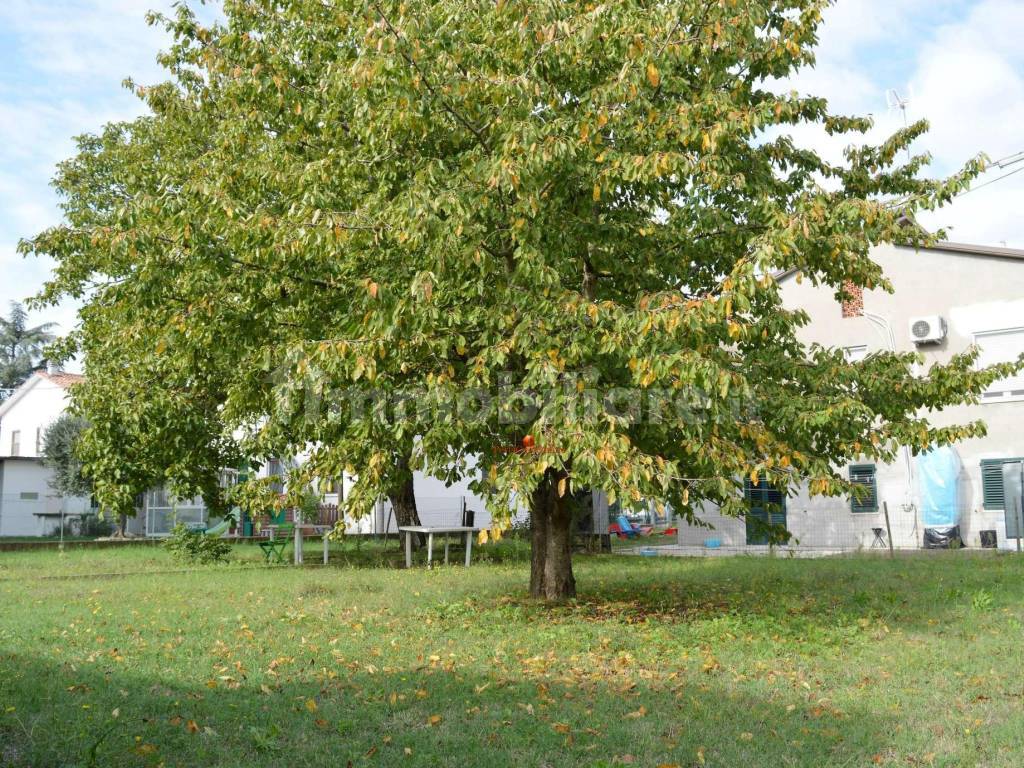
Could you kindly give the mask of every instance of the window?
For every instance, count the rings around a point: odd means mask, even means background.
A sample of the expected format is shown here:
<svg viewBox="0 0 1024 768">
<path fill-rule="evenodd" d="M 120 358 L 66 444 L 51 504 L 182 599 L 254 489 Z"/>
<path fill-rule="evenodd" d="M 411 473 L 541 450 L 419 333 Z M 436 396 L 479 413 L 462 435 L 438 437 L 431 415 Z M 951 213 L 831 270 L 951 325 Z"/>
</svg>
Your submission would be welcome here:
<svg viewBox="0 0 1024 768">
<path fill-rule="evenodd" d="M 856 513 L 869 513 L 878 511 L 878 506 L 876 476 L 876 465 L 852 465 L 849 469 L 849 478 L 852 483 L 858 486 L 862 486 L 864 490 L 861 494 L 851 496 L 851 512 Z"/>
<path fill-rule="evenodd" d="M 19 497 L 22 500 L 38 500 L 39 496 L 38 492 L 20 492 Z"/>
<path fill-rule="evenodd" d="M 20 452 L 20 430 L 14 430 L 11 434 L 11 456 L 18 456 Z"/>
<path fill-rule="evenodd" d="M 43 452 L 43 432 L 41 427 L 37 427 L 36 434 L 36 452 L 37 456 L 41 456 Z"/>
<path fill-rule="evenodd" d="M 868 349 L 866 345 L 848 346 L 844 348 L 844 356 L 848 362 L 852 363 L 859 362 L 865 359 L 868 353 Z"/>
<path fill-rule="evenodd" d="M 983 367 L 997 363 L 1015 361 L 1024 351 L 1024 328 L 1017 328 L 982 332 L 975 334 L 975 343 L 980 349 L 977 365 Z M 993 382 L 981 397 L 982 402 L 988 402 L 1024 399 L 1024 372 L 1020 372 L 1013 376 Z"/>
<path fill-rule="evenodd" d="M 1024 461 L 1024 458 L 1016 458 L 986 459 L 981 461 L 981 467 L 983 498 L 983 508 L 987 510 L 1003 510 L 1005 506 L 1003 479 L 1003 465 L 1007 463 L 1015 463 Z"/>
<path fill-rule="evenodd" d="M 762 545 L 783 541 L 788 537 L 784 533 L 786 525 L 786 513 L 785 496 L 779 491 L 763 481 L 755 485 L 748 480 L 745 484 L 744 495 L 750 509 L 746 516 L 747 545 Z"/>
</svg>

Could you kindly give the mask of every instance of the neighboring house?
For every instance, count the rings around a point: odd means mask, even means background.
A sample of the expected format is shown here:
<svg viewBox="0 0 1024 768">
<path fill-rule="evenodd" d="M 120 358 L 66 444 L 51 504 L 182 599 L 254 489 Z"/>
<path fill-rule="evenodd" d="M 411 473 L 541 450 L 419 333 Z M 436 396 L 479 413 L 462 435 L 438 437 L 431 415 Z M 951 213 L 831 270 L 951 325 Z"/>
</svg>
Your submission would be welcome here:
<svg viewBox="0 0 1024 768">
<path fill-rule="evenodd" d="M 840 306 L 831 288 L 798 281 L 793 271 L 779 275 L 784 305 L 807 310 L 811 323 L 799 333 L 804 341 L 844 349 L 852 361 L 882 350 L 919 351 L 925 360 L 922 372 L 975 344 L 980 348 L 980 364 L 1013 360 L 1024 351 L 1024 250 L 943 243 L 925 251 L 890 245 L 876 248 L 872 255 L 896 290 L 891 294 L 878 290 L 855 294 L 855 300 Z M 929 504 L 922 497 L 922 459 L 906 452 L 894 464 L 859 463 L 841 470 L 874 491 L 859 501 L 809 496 L 805 490 L 785 500 L 771 488 L 747 487 L 752 508 L 760 511 L 767 500 L 776 511 L 772 522 L 783 523 L 798 542 L 790 546 L 796 550 L 842 551 L 879 545 L 875 529 L 886 529 L 882 504 L 888 505 L 894 546 L 913 548 L 922 546 Z M 963 441 L 954 447 L 960 466 L 956 515 L 964 545 L 980 547 L 982 531 L 995 531 L 999 547 L 1016 546 L 1013 510 L 1004 509 L 1002 474 L 1004 461 L 1024 457 L 1024 375 L 993 383 L 978 405 L 953 407 L 927 416 L 937 426 L 984 420 L 989 431 L 985 437 Z M 679 544 L 699 547 L 712 538 L 726 548 L 766 548 L 756 526 L 707 510 L 700 516 L 715 529 L 681 526 Z"/>
<path fill-rule="evenodd" d="M 81 375 L 37 370 L 0 405 L 0 537 L 49 535 L 59 529 L 62 518 L 78 518 L 93 511 L 87 497 L 60 497 L 50 486 L 52 472 L 42 464 L 42 442 L 46 429 L 68 408 L 70 388 L 84 379 Z M 209 512 L 201 498 L 176 499 L 164 488 L 158 487 L 141 494 L 137 514 L 128 520 L 127 533 L 141 536 L 163 536 L 169 534 L 176 522 L 211 523 Z M 469 490 L 466 481 L 446 487 L 441 481 L 416 473 L 415 485 L 421 521 L 427 525 L 461 525 L 464 508 L 475 511 L 475 525 L 490 525 L 483 501 Z M 380 502 L 374 514 L 358 520 L 345 520 L 348 533 L 372 533 L 395 532 L 397 527 L 387 502 Z M 328 507 L 341 505 L 354 480 L 347 477 L 324 490 L 323 501 Z M 260 476 L 278 475 L 286 469 L 283 462 L 271 459 L 259 471 Z M 237 481 L 238 471 L 224 470 L 223 483 L 230 484 Z"/>
<path fill-rule="evenodd" d="M 90 512 L 90 500 L 86 497 L 60 497 L 50 486 L 52 471 L 42 464 L 43 437 L 48 426 L 62 414 L 67 406 L 70 388 L 83 378 L 74 374 L 37 370 L 0 405 L 0 536 L 40 536 L 52 533 L 60 527 L 62 518 L 77 518 Z"/>
</svg>

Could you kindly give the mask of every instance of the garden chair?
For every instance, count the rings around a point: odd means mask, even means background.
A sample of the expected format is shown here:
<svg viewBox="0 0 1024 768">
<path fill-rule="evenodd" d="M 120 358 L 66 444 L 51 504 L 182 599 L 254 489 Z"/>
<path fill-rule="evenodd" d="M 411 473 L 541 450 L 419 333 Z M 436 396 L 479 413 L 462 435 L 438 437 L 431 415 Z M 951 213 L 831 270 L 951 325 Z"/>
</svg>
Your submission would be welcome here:
<svg viewBox="0 0 1024 768">
<path fill-rule="evenodd" d="M 276 526 L 276 531 L 275 535 L 267 540 L 259 542 L 259 546 L 263 552 L 266 563 L 284 563 L 284 550 L 294 534 L 294 525 L 290 523 Z"/>
</svg>

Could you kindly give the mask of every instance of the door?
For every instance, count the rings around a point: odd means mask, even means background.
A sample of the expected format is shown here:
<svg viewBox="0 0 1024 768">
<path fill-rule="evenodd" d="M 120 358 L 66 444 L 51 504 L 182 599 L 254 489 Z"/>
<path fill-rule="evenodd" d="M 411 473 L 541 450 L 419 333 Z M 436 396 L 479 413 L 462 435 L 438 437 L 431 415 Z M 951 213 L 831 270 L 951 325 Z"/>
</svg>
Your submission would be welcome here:
<svg viewBox="0 0 1024 768">
<path fill-rule="evenodd" d="M 1002 465 L 1004 509 L 1007 539 L 1021 538 L 1021 531 L 1024 526 L 1024 486 L 1024 462 L 1007 462 Z"/>
<path fill-rule="evenodd" d="M 746 518 L 746 537 L 748 545 L 766 545 L 770 543 L 780 543 L 785 541 L 786 515 L 785 496 L 779 491 L 763 481 L 756 484 L 746 481 L 745 495 L 749 508 Z"/>
</svg>

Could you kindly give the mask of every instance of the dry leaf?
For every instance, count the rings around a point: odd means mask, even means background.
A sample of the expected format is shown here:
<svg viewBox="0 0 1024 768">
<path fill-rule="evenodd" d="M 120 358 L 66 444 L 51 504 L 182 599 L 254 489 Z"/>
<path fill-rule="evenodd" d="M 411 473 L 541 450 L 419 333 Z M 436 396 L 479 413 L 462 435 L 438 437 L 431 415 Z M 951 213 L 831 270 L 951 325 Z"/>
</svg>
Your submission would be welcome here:
<svg viewBox="0 0 1024 768">
<path fill-rule="evenodd" d="M 311 699 L 307 699 L 305 703 L 306 709 L 311 712 L 316 712 L 318 708 L 315 700 Z"/>
<path fill-rule="evenodd" d="M 555 723 L 551 726 L 555 732 L 562 734 L 567 734 L 571 732 L 571 728 L 568 724 L 564 723 Z"/>
<path fill-rule="evenodd" d="M 198 733 L 200 729 L 197 723 L 193 720 L 188 720 L 186 728 L 187 727 L 188 732 L 193 734 Z"/>
<path fill-rule="evenodd" d="M 428 719 L 429 724 L 432 726 L 437 726 L 442 722 L 443 718 L 439 715 L 431 715 Z"/>
<path fill-rule="evenodd" d="M 647 79 L 652 87 L 657 88 L 660 83 L 660 73 L 654 63 L 652 62 L 647 64 L 646 73 Z"/>
</svg>

